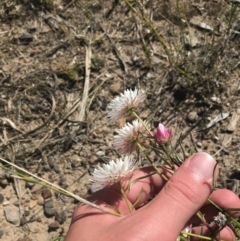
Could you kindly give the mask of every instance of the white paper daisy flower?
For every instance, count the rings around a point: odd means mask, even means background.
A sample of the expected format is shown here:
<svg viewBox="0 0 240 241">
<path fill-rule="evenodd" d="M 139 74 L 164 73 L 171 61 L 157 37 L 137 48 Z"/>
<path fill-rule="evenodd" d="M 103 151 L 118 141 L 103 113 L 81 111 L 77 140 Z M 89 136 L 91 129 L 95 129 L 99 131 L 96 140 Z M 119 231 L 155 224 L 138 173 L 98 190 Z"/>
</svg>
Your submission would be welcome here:
<svg viewBox="0 0 240 241">
<path fill-rule="evenodd" d="M 91 174 L 92 174 L 92 178 L 90 180 L 92 183 L 92 191 L 95 192 L 107 186 L 111 186 L 115 183 L 123 181 L 128 180 L 132 177 L 133 172 L 137 166 L 137 162 L 132 160 L 132 158 L 128 156 L 125 156 L 122 160 L 121 158 L 115 160 L 115 161 L 111 160 L 108 164 L 104 164 L 101 168 L 100 166 L 95 169 Z"/>
<path fill-rule="evenodd" d="M 147 135 L 149 135 L 148 130 L 145 128 L 148 127 L 148 123 L 144 121 L 144 124 L 147 126 L 145 127 L 139 120 L 135 120 L 131 123 L 127 123 L 124 127 L 120 129 L 114 137 L 113 145 L 116 150 L 117 150 L 119 154 L 128 155 L 137 150 L 138 149 L 138 145 L 136 144 L 139 144 L 144 147 L 147 142 Z"/>
<path fill-rule="evenodd" d="M 123 117 L 127 117 L 131 116 L 132 112 L 146 99 L 146 94 L 136 88 L 135 89 L 134 91 L 130 90 L 125 90 L 124 93 L 121 93 L 120 96 L 115 97 L 109 106 L 108 116 L 113 120 L 116 121 Z"/>
</svg>

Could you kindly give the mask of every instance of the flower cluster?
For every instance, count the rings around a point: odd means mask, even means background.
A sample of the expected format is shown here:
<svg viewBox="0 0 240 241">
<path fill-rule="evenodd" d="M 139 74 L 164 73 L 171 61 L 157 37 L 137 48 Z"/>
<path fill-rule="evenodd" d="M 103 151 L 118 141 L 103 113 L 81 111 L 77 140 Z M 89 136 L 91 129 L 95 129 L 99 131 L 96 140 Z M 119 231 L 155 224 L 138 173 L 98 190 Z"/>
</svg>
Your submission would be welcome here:
<svg viewBox="0 0 240 241">
<path fill-rule="evenodd" d="M 149 144 L 149 139 L 153 139 L 160 144 L 166 143 L 171 140 L 173 132 L 160 123 L 154 135 L 150 130 L 150 127 L 147 121 L 144 121 L 140 119 L 132 120 L 132 123 L 128 123 L 120 129 L 114 137 L 113 145 L 120 155 L 127 155 L 122 159 L 118 159 L 115 161 L 110 161 L 109 164 L 105 164 L 101 167 L 97 167 L 92 174 L 92 180 L 91 178 L 93 192 L 97 191 L 107 186 L 113 185 L 114 183 L 118 183 L 124 180 L 129 180 L 132 174 L 136 167 L 137 162 L 132 160 L 128 155 L 132 154 L 134 152 L 147 147 Z M 130 90 L 127 90 L 119 96 L 114 99 L 110 105 L 108 115 L 112 120 L 118 120 L 123 117 L 128 117 L 132 115 L 140 104 L 145 100 L 146 96 L 141 90 L 135 89 L 134 91 Z"/>
<path fill-rule="evenodd" d="M 159 165 L 165 165 L 164 171 L 174 172 L 176 166 L 180 166 L 183 161 L 171 144 L 173 136 L 172 130 L 160 123 L 156 129 L 152 130 L 148 121 L 142 120 L 136 111 L 145 99 L 146 95 L 138 89 L 125 91 L 120 96 L 115 98 L 110 105 L 108 115 L 113 120 L 119 120 L 121 117 L 128 121 L 130 116 L 137 118 L 131 122 L 127 122 L 122 128 L 118 130 L 116 135 L 114 135 L 113 145 L 116 151 L 124 157 L 112 160 L 107 164 L 98 167 L 93 171 L 91 180 L 92 184 L 92 191 L 95 192 L 105 187 L 114 185 L 119 188 L 122 198 L 125 201 L 130 213 L 136 210 L 136 204 L 141 196 L 143 190 L 140 191 L 138 199 L 133 204 L 129 199 L 128 193 L 126 188 L 130 188 L 135 183 L 153 174 L 158 173 L 164 180 L 168 181 L 168 177 L 164 175 L 159 168 Z M 135 180 L 131 181 L 133 177 L 134 172 L 138 166 L 138 162 L 133 159 L 135 158 L 128 156 L 135 152 L 141 152 L 151 164 L 154 171 L 138 178 L 138 172 L 135 176 Z M 228 219 L 226 215 L 220 212 L 218 215 L 213 218 L 213 222 L 209 224 L 209 227 L 213 226 L 220 230 L 228 224 Z M 175 241 L 186 240 L 190 240 L 190 236 L 196 236 L 193 232 L 193 227 L 191 223 L 183 229 Z M 116 210 L 117 214 L 121 214 L 119 210 L 112 208 Z M 152 159 L 153 156 L 156 163 Z M 185 156 L 184 149 L 183 151 L 184 156 Z"/>
</svg>

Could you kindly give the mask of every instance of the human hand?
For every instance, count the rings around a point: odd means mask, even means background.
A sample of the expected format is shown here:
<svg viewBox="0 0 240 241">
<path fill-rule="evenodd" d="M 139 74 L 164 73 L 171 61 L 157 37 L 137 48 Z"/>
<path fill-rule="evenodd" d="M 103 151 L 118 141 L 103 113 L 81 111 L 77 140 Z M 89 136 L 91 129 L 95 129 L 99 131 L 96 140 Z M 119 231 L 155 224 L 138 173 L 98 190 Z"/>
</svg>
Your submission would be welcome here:
<svg viewBox="0 0 240 241">
<path fill-rule="evenodd" d="M 218 210 L 207 202 L 208 197 L 219 206 L 223 208 L 240 208 L 240 200 L 233 192 L 223 189 L 216 190 L 210 195 L 212 188 L 212 178 L 213 172 L 216 162 L 211 156 L 205 153 L 198 153 L 188 158 L 177 170 L 167 183 L 157 174 L 140 180 L 133 184 L 127 194 L 129 201 L 133 203 L 138 199 L 138 206 L 131 214 L 120 192 L 113 187 L 105 188 L 91 195 L 89 200 L 101 206 L 105 207 L 109 205 L 117 207 L 124 216 L 118 217 L 100 211 L 88 206 L 81 204 L 77 206 L 73 215 L 72 223 L 65 238 L 65 241 L 108 241 L 112 240 L 117 241 L 153 241 L 157 240 L 168 241 L 175 241 L 183 228 L 187 225 L 192 224 L 194 228 L 191 232 L 209 236 L 212 234 L 205 226 L 197 227 L 200 221 L 195 215 L 200 208 L 205 217 L 207 222 L 213 221 L 213 217 L 218 215 Z M 235 236 L 233 231 L 229 227 L 225 227 L 220 233 L 220 239 L 230 241 L 235 240 Z M 135 170 L 132 180 L 145 175 L 153 170 L 152 166 Z M 152 196 L 156 197 L 145 205 L 144 205 Z M 216 169 L 215 179 L 218 175 L 218 166 Z M 139 198 L 139 194 L 141 190 L 143 191 Z"/>
</svg>

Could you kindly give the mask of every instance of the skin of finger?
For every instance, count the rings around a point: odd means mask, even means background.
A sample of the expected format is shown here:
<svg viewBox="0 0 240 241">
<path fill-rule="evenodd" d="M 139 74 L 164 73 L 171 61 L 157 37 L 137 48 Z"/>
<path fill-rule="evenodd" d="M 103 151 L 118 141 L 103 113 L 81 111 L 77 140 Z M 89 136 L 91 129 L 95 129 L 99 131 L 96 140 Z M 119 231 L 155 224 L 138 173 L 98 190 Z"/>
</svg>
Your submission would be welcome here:
<svg viewBox="0 0 240 241">
<path fill-rule="evenodd" d="M 78 240 L 84 241 L 85 240 L 115 240 L 117 238 L 111 239 L 111 234 L 116 232 L 117 229 L 121 230 L 121 225 L 114 228 L 115 223 L 119 223 L 122 218 L 107 214 L 103 213 L 96 209 L 81 204 L 76 207 L 73 216 L 72 223 L 65 238 L 65 241 Z M 138 197 L 141 189 L 145 190 L 144 191 L 139 200 L 139 204 L 143 203 L 152 195 L 157 194 L 165 183 L 162 179 L 158 174 L 154 174 L 139 181 L 132 185 L 130 191 L 127 192 L 128 197 L 133 203 Z M 125 202 L 116 187 L 111 187 L 109 188 L 105 188 L 91 195 L 88 200 L 106 208 L 106 204 L 118 207 L 119 211 L 126 215 L 130 213 Z M 131 180 L 134 180 L 145 175 L 155 170 L 151 167 L 147 167 L 136 170 Z M 94 232 L 90 232 L 89 228 L 94 227 Z M 81 238 L 79 238 L 79 233 L 81 233 Z M 113 211 L 113 209 L 108 209 L 109 211 Z M 116 231 L 112 232 L 111 233 L 111 229 Z M 107 228 L 112 227 L 110 230 Z M 104 238 L 105 234 L 107 236 Z"/>
<path fill-rule="evenodd" d="M 225 209 L 229 208 L 238 209 L 238 211 L 229 211 L 227 212 L 235 217 L 239 217 L 240 215 L 240 200 L 238 196 L 236 194 L 229 190 L 225 189 L 219 189 L 217 190 L 216 190 L 211 194 L 210 199 L 214 202 L 219 206 Z"/>
<path fill-rule="evenodd" d="M 138 180 L 131 185 L 130 189 L 127 190 L 126 193 L 128 199 L 131 203 L 135 203 L 137 200 L 137 204 L 136 207 L 140 206 L 145 203 L 152 197 L 158 194 L 166 182 L 160 175 L 156 173 L 157 174 L 151 175 L 153 176 L 146 177 L 143 179 Z M 132 178 L 132 180 L 135 180 L 144 176 L 145 176 L 150 173 L 155 171 L 153 167 L 147 167 L 139 169 Z M 163 174 L 165 176 L 169 176 L 166 171 L 159 169 Z"/>
<path fill-rule="evenodd" d="M 133 175 L 130 180 L 130 187 L 126 189 L 126 194 L 129 201 L 133 204 L 138 200 L 136 207 L 140 206 L 148 201 L 152 197 L 158 194 L 166 182 L 160 175 L 156 173 L 150 176 L 145 176 L 156 171 L 152 166 L 148 166 L 150 167 L 146 167 L 140 168 L 135 170 Z M 125 206 L 125 201 L 123 200 L 119 202 L 114 204 L 114 200 L 116 200 L 115 195 L 107 194 L 114 190 L 119 193 L 119 187 L 116 185 L 114 185 L 109 188 L 105 188 L 91 195 L 91 201 L 102 200 L 102 201 L 121 208 L 121 205 Z M 167 170 L 168 167 L 163 168 L 159 168 L 159 171 L 168 179 L 173 175 L 170 174 L 171 170 Z M 125 188 L 129 184 L 128 180 L 122 184 Z M 175 170 L 179 167 L 175 166 Z"/>
<path fill-rule="evenodd" d="M 148 213 L 151 218 L 151 227 L 156 227 L 152 230 L 159 230 L 159 232 L 155 232 L 150 240 L 156 240 L 159 235 L 169 238 L 164 240 L 175 240 L 182 229 L 192 215 L 197 212 L 200 207 L 205 203 L 206 199 L 210 194 L 212 188 L 211 185 L 211 180 L 206 181 L 203 176 L 202 176 L 193 170 L 187 167 L 189 159 L 183 163 L 183 164 L 176 172 L 173 176 L 168 182 L 162 189 L 160 193 L 146 206 L 139 210 L 139 219 L 142 220 L 141 213 Z M 184 203 L 180 203 L 179 200 L 184 200 Z M 163 227 L 162 230 L 158 227 Z"/>
<path fill-rule="evenodd" d="M 126 190 L 127 199 L 128 199 L 131 205 L 137 201 L 136 207 L 140 206 L 147 201 L 151 197 L 156 195 L 166 183 L 158 174 L 154 174 L 138 181 L 133 183 L 130 188 Z M 89 201 L 94 202 L 99 205 L 106 205 L 106 204 L 117 207 L 122 214 L 125 215 L 129 214 L 129 211 L 125 201 L 122 196 L 119 190 L 119 186 L 115 185 L 108 188 L 105 188 L 94 193 L 88 198 Z M 131 179 L 131 182 L 150 173 L 154 171 L 154 167 L 146 167 L 135 170 L 134 174 Z M 127 186 L 127 182 L 126 182 L 124 186 Z M 83 210 L 79 210 L 80 212 Z"/>
<path fill-rule="evenodd" d="M 219 240 L 230 241 L 235 241 L 236 239 L 236 238 L 233 231 L 228 227 L 226 227 L 220 231 L 217 235 L 216 237 L 220 238 L 219 239 Z M 192 233 L 197 234 L 204 236 L 211 237 L 212 234 L 210 230 L 206 227 L 200 226 L 202 227 L 197 227 L 193 228 L 193 229 Z M 196 237 L 195 237 L 191 237 L 190 241 L 197 241 L 204 240 Z"/>
<path fill-rule="evenodd" d="M 235 207 L 236 208 L 240 208 L 240 200 L 236 194 L 229 190 L 223 189 L 217 189 L 219 190 L 215 190 L 210 196 L 210 199 L 222 209 L 231 208 Z M 217 216 L 220 211 L 213 205 L 209 202 L 206 202 L 204 206 L 200 210 L 207 222 L 211 222 L 212 221 L 214 216 Z M 201 222 L 199 218 L 195 215 L 188 221 L 188 224 L 198 225 Z M 228 211 L 227 213 L 230 215 L 233 215 L 233 217 L 238 217 L 240 216 L 240 212 L 236 212 L 232 211 L 233 212 Z"/>
</svg>

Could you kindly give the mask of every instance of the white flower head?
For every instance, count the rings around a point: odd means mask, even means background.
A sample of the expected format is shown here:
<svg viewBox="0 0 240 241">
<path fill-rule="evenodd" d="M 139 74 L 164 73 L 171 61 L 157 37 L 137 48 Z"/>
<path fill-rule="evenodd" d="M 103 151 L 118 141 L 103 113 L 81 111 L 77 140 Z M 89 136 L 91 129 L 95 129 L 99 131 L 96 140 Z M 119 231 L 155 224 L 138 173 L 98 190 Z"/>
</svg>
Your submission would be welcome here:
<svg viewBox="0 0 240 241">
<path fill-rule="evenodd" d="M 136 88 L 135 89 L 134 91 L 130 90 L 129 89 L 124 91 L 124 93 L 121 93 L 120 96 L 115 97 L 109 106 L 108 116 L 113 120 L 116 121 L 123 117 L 127 117 L 131 116 L 133 110 L 135 110 L 146 98 L 146 94 Z"/>
<path fill-rule="evenodd" d="M 115 183 L 123 181 L 128 180 L 132 177 L 133 172 L 136 168 L 137 166 L 137 162 L 132 160 L 132 158 L 128 156 L 126 156 L 122 159 L 120 158 L 115 161 L 111 160 L 108 164 L 104 164 L 101 168 L 100 166 L 95 169 L 91 174 L 92 174 L 92 178 L 90 180 L 92 183 L 92 191 L 95 192 L 107 186 L 111 186 Z"/>
<path fill-rule="evenodd" d="M 130 154 L 138 149 L 138 144 L 139 144 L 144 147 L 147 142 L 148 129 L 147 131 L 146 127 L 148 127 L 148 123 L 144 120 L 144 126 L 139 120 L 135 120 L 131 123 L 133 124 L 128 123 L 118 131 L 116 136 L 115 134 L 114 138 L 113 145 L 116 150 L 121 154 L 127 155 Z"/>
</svg>

